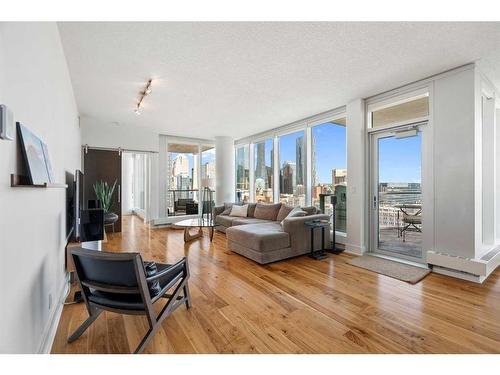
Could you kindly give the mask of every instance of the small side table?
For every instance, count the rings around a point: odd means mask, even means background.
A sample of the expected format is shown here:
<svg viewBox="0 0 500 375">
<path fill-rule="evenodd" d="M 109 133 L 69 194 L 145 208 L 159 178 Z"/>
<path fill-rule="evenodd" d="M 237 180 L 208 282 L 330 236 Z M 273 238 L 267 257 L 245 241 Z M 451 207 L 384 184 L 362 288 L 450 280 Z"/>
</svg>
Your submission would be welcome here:
<svg viewBox="0 0 500 375">
<path fill-rule="evenodd" d="M 327 257 L 326 253 L 324 237 L 325 237 L 325 228 L 330 228 L 330 223 L 326 221 L 308 221 L 303 224 L 310 229 L 311 237 L 311 251 L 309 257 L 314 259 L 319 260 L 323 259 Z M 316 228 L 321 228 L 321 239 L 322 245 L 320 250 L 314 250 L 314 232 Z"/>
</svg>

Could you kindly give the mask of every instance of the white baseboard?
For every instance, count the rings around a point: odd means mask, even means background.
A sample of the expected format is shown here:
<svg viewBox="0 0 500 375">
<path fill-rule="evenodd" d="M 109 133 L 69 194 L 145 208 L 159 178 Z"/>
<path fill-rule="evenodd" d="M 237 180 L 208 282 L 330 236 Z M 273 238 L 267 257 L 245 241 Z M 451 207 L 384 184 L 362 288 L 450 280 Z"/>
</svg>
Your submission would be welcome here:
<svg viewBox="0 0 500 375">
<path fill-rule="evenodd" d="M 365 252 L 363 247 L 357 245 L 346 243 L 345 246 L 345 252 L 348 253 L 355 255 L 359 255 L 360 256 L 364 254 L 364 252 Z"/>
<path fill-rule="evenodd" d="M 65 277 L 65 281 L 59 292 L 56 306 L 53 308 L 46 326 L 43 332 L 42 339 L 38 350 L 38 354 L 50 354 L 57 330 L 62 313 L 64 305 L 65 298 L 68 292 L 69 284 L 68 279 L 69 275 L 67 274 Z"/>
</svg>

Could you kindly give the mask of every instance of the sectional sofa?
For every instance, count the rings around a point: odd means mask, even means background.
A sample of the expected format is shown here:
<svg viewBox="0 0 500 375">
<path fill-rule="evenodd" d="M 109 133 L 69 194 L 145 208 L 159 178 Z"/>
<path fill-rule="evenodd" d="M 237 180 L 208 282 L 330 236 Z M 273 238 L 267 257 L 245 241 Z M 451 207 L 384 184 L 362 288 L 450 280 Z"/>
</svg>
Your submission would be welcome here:
<svg viewBox="0 0 500 375">
<path fill-rule="evenodd" d="M 310 229 L 303 224 L 307 221 L 314 220 L 330 220 L 329 215 L 322 214 L 314 207 L 302 207 L 302 216 L 290 217 L 290 213 L 297 214 L 297 209 L 292 213 L 293 207 L 284 206 L 280 203 L 276 204 L 252 203 L 248 204 L 247 217 L 231 216 L 232 203 L 227 203 L 223 206 L 214 207 L 213 217 L 216 224 L 215 229 L 222 232 L 226 233 L 228 248 L 232 251 L 255 261 L 261 264 L 265 264 L 309 253 L 311 249 Z M 321 230 L 315 230 L 315 250 L 321 246 Z M 331 236 L 330 231 L 325 231 L 325 243 L 327 248 L 331 248 Z"/>
</svg>

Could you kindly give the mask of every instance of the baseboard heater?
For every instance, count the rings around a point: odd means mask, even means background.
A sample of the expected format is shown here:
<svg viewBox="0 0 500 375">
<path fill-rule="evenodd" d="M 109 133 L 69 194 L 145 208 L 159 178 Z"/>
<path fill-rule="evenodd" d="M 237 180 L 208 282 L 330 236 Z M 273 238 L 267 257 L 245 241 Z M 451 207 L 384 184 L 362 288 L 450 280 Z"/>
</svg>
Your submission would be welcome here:
<svg viewBox="0 0 500 375">
<path fill-rule="evenodd" d="M 435 251 L 427 251 L 427 262 L 433 266 L 433 271 L 439 273 L 481 283 L 500 265 L 500 246 L 487 253 L 479 259 L 474 259 L 464 258 Z"/>
</svg>

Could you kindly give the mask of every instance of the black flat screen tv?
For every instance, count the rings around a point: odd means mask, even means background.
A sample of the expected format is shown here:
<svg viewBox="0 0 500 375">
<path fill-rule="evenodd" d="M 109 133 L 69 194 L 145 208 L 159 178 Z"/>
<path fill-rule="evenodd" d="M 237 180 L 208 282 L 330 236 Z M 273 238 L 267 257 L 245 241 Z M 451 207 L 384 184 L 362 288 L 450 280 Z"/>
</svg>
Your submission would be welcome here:
<svg viewBox="0 0 500 375">
<path fill-rule="evenodd" d="M 77 242 L 80 241 L 81 231 L 80 223 L 81 213 L 83 206 L 84 198 L 83 194 L 84 190 L 84 175 L 80 170 L 76 170 L 74 174 L 66 171 L 66 183 L 68 187 L 66 191 L 66 233 L 67 241 Z"/>
<path fill-rule="evenodd" d="M 84 208 L 84 174 L 79 170 L 75 170 L 75 180 L 74 184 L 75 188 L 74 211 L 75 223 L 75 227 L 74 232 L 76 241 L 80 241 L 81 232 L 80 221 L 81 216 L 81 212 Z"/>
</svg>

